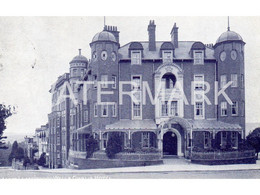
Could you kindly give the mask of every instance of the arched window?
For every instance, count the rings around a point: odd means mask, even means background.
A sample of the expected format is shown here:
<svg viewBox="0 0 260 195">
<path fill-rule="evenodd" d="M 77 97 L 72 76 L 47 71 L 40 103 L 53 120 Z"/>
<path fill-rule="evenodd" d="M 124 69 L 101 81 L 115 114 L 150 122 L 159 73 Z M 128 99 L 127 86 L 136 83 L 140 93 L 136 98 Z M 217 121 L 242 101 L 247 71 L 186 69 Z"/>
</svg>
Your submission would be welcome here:
<svg viewBox="0 0 260 195">
<path fill-rule="evenodd" d="M 171 73 L 167 73 L 163 75 L 162 80 L 162 86 L 165 86 L 166 89 L 173 89 L 175 85 L 176 81 L 176 79 L 175 75 L 174 75 Z"/>
</svg>

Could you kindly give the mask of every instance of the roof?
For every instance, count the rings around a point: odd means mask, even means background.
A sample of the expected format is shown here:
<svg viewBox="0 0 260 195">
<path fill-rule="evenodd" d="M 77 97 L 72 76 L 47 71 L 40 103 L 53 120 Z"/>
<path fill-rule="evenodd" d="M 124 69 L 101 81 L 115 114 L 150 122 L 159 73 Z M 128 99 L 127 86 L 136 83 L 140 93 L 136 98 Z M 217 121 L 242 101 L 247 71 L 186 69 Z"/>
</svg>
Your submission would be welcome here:
<svg viewBox="0 0 260 195">
<path fill-rule="evenodd" d="M 153 130 L 158 129 L 154 120 L 150 119 L 139 120 L 121 119 L 119 121 L 109 125 L 106 125 L 106 129 L 114 129 L 127 130 L 131 129 L 146 130 Z"/>
<path fill-rule="evenodd" d="M 233 31 L 229 31 L 229 30 L 221 34 L 219 38 L 217 39 L 216 44 L 221 43 L 227 41 L 243 41 L 242 37 L 237 33 Z"/>
<path fill-rule="evenodd" d="M 80 54 L 80 55 L 75 56 L 70 63 L 70 64 L 73 63 L 79 63 L 83 62 L 84 63 L 88 63 L 88 59 L 84 56 Z"/>
<path fill-rule="evenodd" d="M 175 58 L 178 59 L 193 59 L 190 55 L 190 51 L 192 46 L 196 41 L 179 41 L 178 44 L 178 48 L 175 48 Z M 170 41 L 157 41 L 156 44 L 156 51 L 149 51 L 149 42 L 147 41 L 142 41 L 141 43 L 143 47 L 143 58 L 146 59 L 160 59 L 160 51 L 162 44 Z M 129 59 L 129 47 L 132 42 L 130 42 L 120 48 L 119 51 L 120 59 Z M 205 55 L 205 59 L 215 59 L 214 55 L 214 51 L 213 48 L 206 47 L 205 51 L 206 57 Z"/>
<path fill-rule="evenodd" d="M 92 42 L 92 43 L 98 41 L 110 41 L 118 43 L 117 42 L 115 36 L 111 33 L 107 31 L 103 31 L 98 33 L 93 37 Z"/>
<path fill-rule="evenodd" d="M 202 129 L 209 130 L 242 130 L 241 126 L 239 124 L 235 124 L 227 123 L 221 121 L 215 120 L 188 120 L 191 125 L 193 130 L 204 130 Z"/>
</svg>

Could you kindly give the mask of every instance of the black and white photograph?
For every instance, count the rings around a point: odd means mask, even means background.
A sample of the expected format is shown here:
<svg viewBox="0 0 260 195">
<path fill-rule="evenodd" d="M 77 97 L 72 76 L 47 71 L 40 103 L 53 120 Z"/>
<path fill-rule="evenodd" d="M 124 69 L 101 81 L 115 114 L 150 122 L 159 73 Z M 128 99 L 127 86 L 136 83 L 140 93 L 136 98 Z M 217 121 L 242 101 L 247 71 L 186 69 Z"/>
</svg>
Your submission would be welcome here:
<svg viewBox="0 0 260 195">
<path fill-rule="evenodd" d="M 260 179 L 260 100 L 260 88 L 258 83 L 260 72 L 259 60 L 260 34 L 260 16 L 105 16 L 101 15 L 97 16 L 0 16 L 0 179 L 166 179 Z"/>
</svg>

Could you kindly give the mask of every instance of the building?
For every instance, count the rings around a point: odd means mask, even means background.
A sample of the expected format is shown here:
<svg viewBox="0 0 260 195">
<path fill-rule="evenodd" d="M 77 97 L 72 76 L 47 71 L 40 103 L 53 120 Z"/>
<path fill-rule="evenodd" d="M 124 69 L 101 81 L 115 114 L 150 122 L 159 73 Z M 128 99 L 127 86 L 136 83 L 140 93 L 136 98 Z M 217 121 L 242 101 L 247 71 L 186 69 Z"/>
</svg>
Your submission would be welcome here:
<svg viewBox="0 0 260 195">
<path fill-rule="evenodd" d="M 48 157 L 48 138 L 49 131 L 48 124 L 44 125 L 40 126 L 42 127 L 36 129 L 35 132 L 36 141 L 38 148 L 38 150 L 36 158 L 39 159 L 42 153 L 43 153 L 47 154 Z"/>
<path fill-rule="evenodd" d="M 91 58 L 89 62 L 80 52 L 70 63 L 70 73 L 58 78 L 53 93 L 53 105 L 57 105 L 55 101 L 59 95 L 59 88 L 66 80 L 70 84 L 78 104 L 68 98 L 63 105 L 54 106 L 49 116 L 50 136 L 50 167 L 66 166 L 74 159 L 86 157 L 86 138 L 92 134 L 99 142 L 100 150 L 105 150 L 111 132 L 119 132 L 123 141 L 123 148 L 139 149 L 156 148 L 164 155 L 173 155 L 189 157 L 192 149 L 198 149 L 209 150 L 214 147 L 222 149 L 229 148 L 237 149 L 240 142 L 245 138 L 245 101 L 244 78 L 244 47 L 245 43 L 240 35 L 228 27 L 227 31 L 220 35 L 215 44 L 208 44 L 198 41 L 179 41 L 178 36 L 178 28 L 175 22 L 168 40 L 156 41 L 156 26 L 154 21 L 150 21 L 147 29 L 148 41 L 134 41 L 121 46 L 119 40 L 119 32 L 115 26 L 105 26 L 102 32 L 97 33 L 90 44 Z M 82 81 L 90 81 L 94 84 L 85 86 Z M 99 103 L 99 96 L 103 104 Z M 65 123 L 61 126 L 63 119 Z M 133 98 L 128 94 L 132 94 Z"/>
</svg>

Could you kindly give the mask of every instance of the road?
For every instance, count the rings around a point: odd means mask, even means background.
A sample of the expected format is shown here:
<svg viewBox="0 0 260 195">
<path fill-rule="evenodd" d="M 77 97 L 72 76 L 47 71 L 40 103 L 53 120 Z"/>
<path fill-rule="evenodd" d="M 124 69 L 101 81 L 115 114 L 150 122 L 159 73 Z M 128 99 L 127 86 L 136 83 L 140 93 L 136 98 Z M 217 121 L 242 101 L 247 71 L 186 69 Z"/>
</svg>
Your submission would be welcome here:
<svg viewBox="0 0 260 195">
<path fill-rule="evenodd" d="M 260 170 L 251 170 L 229 171 L 192 171 L 184 172 L 186 171 L 176 172 L 151 172 L 147 173 L 143 172 L 144 173 L 85 173 L 87 172 L 82 173 L 78 172 L 70 173 L 64 173 L 58 172 L 60 173 L 53 172 L 53 173 L 41 171 L 23 171 L 13 170 L 5 168 L 0 168 L 0 178 L 58 178 L 75 178 L 98 179 L 222 179 L 260 179 Z"/>
</svg>

